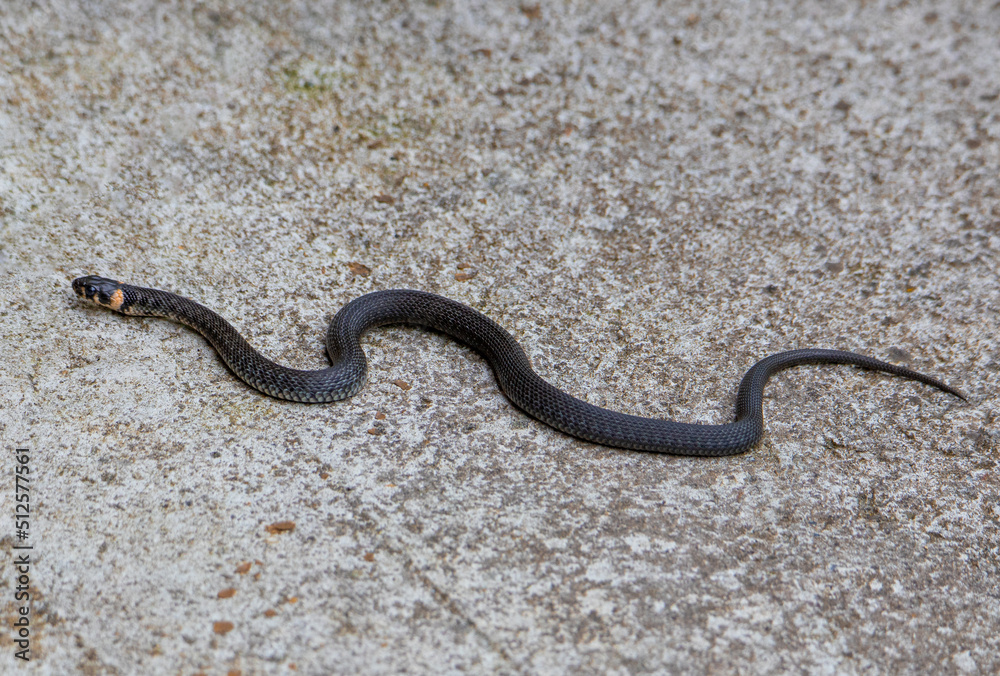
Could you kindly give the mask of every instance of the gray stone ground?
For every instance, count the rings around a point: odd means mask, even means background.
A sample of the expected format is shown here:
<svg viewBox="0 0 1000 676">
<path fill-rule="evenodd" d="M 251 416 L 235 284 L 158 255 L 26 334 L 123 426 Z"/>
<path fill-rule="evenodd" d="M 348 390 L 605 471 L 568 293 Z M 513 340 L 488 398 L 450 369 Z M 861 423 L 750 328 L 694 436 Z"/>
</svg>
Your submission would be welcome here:
<svg viewBox="0 0 1000 676">
<path fill-rule="evenodd" d="M 0 264 L 2 271 L 0 402 L 3 455 L 0 665 L 12 673 L 158 674 L 489 673 L 997 673 L 1000 669 L 1000 357 L 1000 4 L 981 2 L 571 2 L 521 6 L 508 2 L 209 2 L 3 3 L 0 8 Z M 766 438 L 753 453 L 728 459 L 689 459 L 607 449 L 567 438 L 511 408 L 480 357 L 440 336 L 399 327 L 370 335 L 371 382 L 351 401 L 319 407 L 260 397 L 234 378 L 200 336 L 167 321 L 124 318 L 77 302 L 68 282 L 86 272 L 179 291 L 219 310 L 270 356 L 301 367 L 322 365 L 324 327 L 337 308 L 366 291 L 405 286 L 450 295 L 492 316 L 522 340 L 537 369 L 557 385 L 598 405 L 704 423 L 730 419 L 738 378 L 758 357 L 792 347 L 829 346 L 868 352 L 939 374 L 969 393 L 968 405 L 921 385 L 842 367 L 804 367 L 778 376 L 768 389 Z M 31 448 L 31 656 L 27 666 L 14 660 L 14 447 Z"/>
</svg>

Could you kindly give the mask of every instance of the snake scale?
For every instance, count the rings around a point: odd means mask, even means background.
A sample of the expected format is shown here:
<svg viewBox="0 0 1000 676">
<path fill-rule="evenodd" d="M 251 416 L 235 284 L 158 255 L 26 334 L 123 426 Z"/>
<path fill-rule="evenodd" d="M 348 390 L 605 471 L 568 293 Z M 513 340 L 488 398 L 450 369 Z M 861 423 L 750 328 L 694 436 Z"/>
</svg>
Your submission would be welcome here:
<svg viewBox="0 0 1000 676">
<path fill-rule="evenodd" d="M 351 301 L 336 314 L 328 328 L 326 341 L 331 367 L 315 370 L 296 370 L 279 365 L 260 354 L 220 315 L 190 299 L 165 291 L 134 286 L 95 276 L 84 276 L 72 282 L 76 295 L 126 315 L 165 317 L 197 330 L 210 342 L 233 373 L 255 389 L 276 398 L 302 402 L 330 402 L 351 397 L 361 389 L 367 378 L 367 362 L 359 340 L 368 329 L 389 324 L 415 324 L 436 330 L 479 352 L 492 367 L 500 388 L 512 403 L 534 418 L 574 437 L 613 447 L 694 456 L 727 456 L 751 450 L 763 435 L 763 395 L 765 383 L 777 371 L 801 364 L 818 363 L 847 364 L 919 381 L 964 399 L 960 392 L 937 379 L 914 370 L 855 353 L 825 349 L 798 349 L 771 355 L 757 362 L 744 376 L 738 389 L 735 422 L 719 425 L 693 424 L 634 416 L 593 406 L 554 387 L 535 373 L 523 349 L 508 332 L 492 320 L 468 306 L 434 294 L 413 290 L 389 290 L 370 293 Z"/>
</svg>

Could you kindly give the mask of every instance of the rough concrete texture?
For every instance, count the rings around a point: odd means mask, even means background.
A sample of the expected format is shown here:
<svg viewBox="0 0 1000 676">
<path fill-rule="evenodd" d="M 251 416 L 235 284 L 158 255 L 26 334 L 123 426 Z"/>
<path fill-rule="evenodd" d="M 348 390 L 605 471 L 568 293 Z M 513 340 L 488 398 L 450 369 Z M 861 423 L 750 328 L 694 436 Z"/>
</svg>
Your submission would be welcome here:
<svg viewBox="0 0 1000 676">
<path fill-rule="evenodd" d="M 28 673 L 149 674 L 298 673 L 997 673 L 1000 669 L 1000 338 L 1000 5 L 980 2 L 569 2 L 522 5 L 510 2 L 137 2 L 4 3 L 0 8 L 0 261 L 5 286 L 0 314 L 3 469 L 2 664 Z M 344 303 L 370 290 L 409 286 L 467 302 L 512 330 L 545 378 L 593 403 L 635 413 L 708 423 L 729 420 L 739 377 L 758 357 L 786 349 L 819 345 L 868 352 L 940 375 L 969 393 L 968 405 L 923 385 L 844 367 L 803 367 L 778 375 L 767 390 L 765 439 L 754 452 L 729 459 L 690 459 L 615 450 L 573 440 L 528 418 L 505 401 L 480 357 L 440 335 L 393 327 L 369 335 L 370 382 L 351 401 L 319 406 L 271 401 L 236 380 L 199 335 L 163 320 L 125 318 L 77 301 L 68 282 L 88 272 L 173 290 L 215 307 L 266 353 L 292 366 L 322 366 L 325 324 Z M 14 660 L 14 447 L 32 450 L 31 663 Z"/>
</svg>

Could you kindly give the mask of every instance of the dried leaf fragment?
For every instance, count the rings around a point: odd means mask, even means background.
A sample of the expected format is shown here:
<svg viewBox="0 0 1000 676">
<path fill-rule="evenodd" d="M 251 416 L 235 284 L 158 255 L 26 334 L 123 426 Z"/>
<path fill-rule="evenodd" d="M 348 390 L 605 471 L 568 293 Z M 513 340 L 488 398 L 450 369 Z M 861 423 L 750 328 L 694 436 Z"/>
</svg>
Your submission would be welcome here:
<svg viewBox="0 0 1000 676">
<path fill-rule="evenodd" d="M 531 6 L 524 5 L 520 6 L 520 10 L 528 19 L 535 20 L 540 19 L 542 15 L 541 9 L 539 4 Z"/>
</svg>

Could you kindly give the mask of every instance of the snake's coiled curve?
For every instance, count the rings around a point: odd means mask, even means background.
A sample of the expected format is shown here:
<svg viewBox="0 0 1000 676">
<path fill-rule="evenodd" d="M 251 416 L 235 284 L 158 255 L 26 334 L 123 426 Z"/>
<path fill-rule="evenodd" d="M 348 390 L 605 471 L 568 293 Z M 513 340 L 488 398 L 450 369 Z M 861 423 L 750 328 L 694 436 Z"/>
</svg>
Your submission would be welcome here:
<svg viewBox="0 0 1000 676">
<path fill-rule="evenodd" d="M 222 316 L 191 300 L 165 291 L 129 285 L 89 275 L 72 281 L 76 294 L 122 314 L 163 317 L 180 322 L 198 331 L 211 343 L 231 370 L 249 385 L 272 397 L 304 402 L 330 402 L 350 397 L 359 391 L 367 378 L 367 362 L 359 340 L 367 329 L 388 324 L 416 324 L 440 331 L 480 353 L 492 367 L 501 390 L 514 404 L 529 415 L 572 436 L 608 446 L 685 455 L 720 456 L 742 453 L 753 447 L 763 434 L 763 391 L 768 378 L 779 370 L 806 363 L 841 363 L 889 373 L 925 383 L 964 399 L 960 392 L 941 381 L 908 368 L 850 352 L 822 349 L 799 349 L 772 355 L 756 363 L 745 375 L 738 390 L 735 422 L 719 425 L 690 424 L 635 416 L 596 407 L 553 387 L 534 372 L 523 349 L 507 331 L 482 314 L 458 302 L 429 293 L 412 290 L 390 290 L 370 293 L 350 302 L 335 315 L 327 331 L 327 349 L 332 366 L 317 370 L 296 370 L 279 365 L 260 354 Z"/>
</svg>

